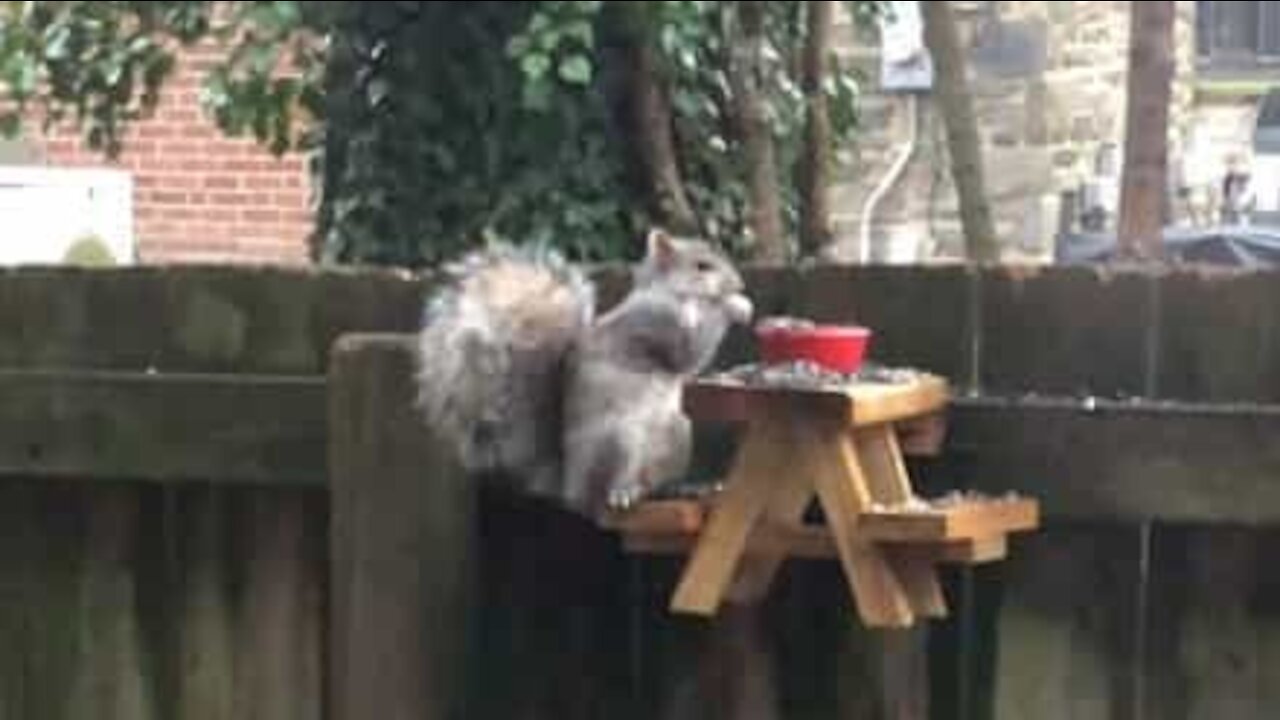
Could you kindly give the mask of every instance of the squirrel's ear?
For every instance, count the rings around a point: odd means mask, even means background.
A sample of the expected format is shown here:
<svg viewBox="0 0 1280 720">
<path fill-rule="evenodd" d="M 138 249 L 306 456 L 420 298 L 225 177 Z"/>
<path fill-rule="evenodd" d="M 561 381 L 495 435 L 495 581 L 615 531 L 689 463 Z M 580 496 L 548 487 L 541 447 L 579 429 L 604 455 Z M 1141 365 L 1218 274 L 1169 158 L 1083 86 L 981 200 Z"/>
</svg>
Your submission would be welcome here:
<svg viewBox="0 0 1280 720">
<path fill-rule="evenodd" d="M 675 259 L 676 251 L 674 240 L 666 231 L 658 228 L 650 229 L 646 242 L 648 259 L 656 266 L 663 269 L 669 268 Z"/>
</svg>

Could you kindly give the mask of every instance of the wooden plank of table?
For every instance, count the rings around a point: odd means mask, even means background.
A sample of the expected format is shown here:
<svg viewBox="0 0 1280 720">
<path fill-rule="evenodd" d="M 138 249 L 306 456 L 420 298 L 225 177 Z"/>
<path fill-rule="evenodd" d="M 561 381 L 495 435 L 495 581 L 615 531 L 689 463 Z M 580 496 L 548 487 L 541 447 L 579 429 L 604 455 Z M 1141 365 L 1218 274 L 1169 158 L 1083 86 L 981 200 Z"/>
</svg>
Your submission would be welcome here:
<svg viewBox="0 0 1280 720">
<path fill-rule="evenodd" d="M 780 552 L 789 557 L 821 560 L 837 558 L 834 541 L 828 528 L 818 525 L 792 526 L 777 526 L 761 523 L 756 526 L 748 540 L 743 557 L 751 558 Z M 879 545 L 918 560 L 935 564 L 983 564 L 1004 559 L 1007 555 L 1007 540 L 1003 534 L 993 537 L 909 543 L 884 542 Z M 656 530 L 640 530 L 619 528 L 626 552 L 641 555 L 685 555 L 695 546 L 699 535 L 696 530 L 664 532 Z"/>
<path fill-rule="evenodd" d="M 963 564 L 972 565 L 989 563 L 1004 559 L 1008 554 L 1007 535 L 1000 534 L 987 537 L 970 538 L 926 543 L 904 543 L 899 546 L 905 551 L 912 552 L 919 551 L 937 564 Z M 898 544 L 885 543 L 894 546 Z"/>
<path fill-rule="evenodd" d="M 929 374 L 907 383 L 866 383 L 839 390 L 751 386 L 726 381 L 698 380 L 684 386 L 683 406 L 694 421 L 743 422 L 759 413 L 751 406 L 758 402 L 769 412 L 790 407 L 796 413 L 817 417 L 839 418 L 856 427 L 884 424 L 935 413 L 946 406 L 951 398 L 946 380 Z"/>
<path fill-rule="evenodd" d="M 942 378 L 926 375 L 902 386 L 891 384 L 869 384 L 856 386 L 850 393 L 853 399 L 853 410 L 852 424 L 858 427 L 870 426 L 929 414 L 944 408 L 950 400 L 949 384 Z"/>
<path fill-rule="evenodd" d="M 913 491 L 893 429 L 887 425 L 878 425 L 857 430 L 854 441 L 873 502 L 892 505 L 907 502 L 913 495 Z M 908 554 L 890 552 L 892 565 L 909 597 L 914 613 L 926 617 L 944 617 L 947 612 L 945 600 L 933 564 Z"/>
<path fill-rule="evenodd" d="M 702 503 L 695 500 L 658 500 L 643 502 L 631 509 L 610 513 L 601 525 L 605 528 L 629 535 L 641 535 L 697 534 L 702 527 L 706 518 L 707 510 Z"/>
<path fill-rule="evenodd" d="M 859 430 L 854 434 L 854 440 L 860 462 L 865 473 L 872 501 L 878 504 L 891 505 L 905 503 L 914 495 L 895 434 L 890 426 L 880 425 Z"/>
<path fill-rule="evenodd" d="M 927 541 L 982 537 L 1000 534 L 1033 530 L 1039 525 L 1039 505 L 1033 498 L 963 501 L 940 509 L 872 509 L 863 514 L 861 532 L 868 537 L 882 541 Z"/>
</svg>

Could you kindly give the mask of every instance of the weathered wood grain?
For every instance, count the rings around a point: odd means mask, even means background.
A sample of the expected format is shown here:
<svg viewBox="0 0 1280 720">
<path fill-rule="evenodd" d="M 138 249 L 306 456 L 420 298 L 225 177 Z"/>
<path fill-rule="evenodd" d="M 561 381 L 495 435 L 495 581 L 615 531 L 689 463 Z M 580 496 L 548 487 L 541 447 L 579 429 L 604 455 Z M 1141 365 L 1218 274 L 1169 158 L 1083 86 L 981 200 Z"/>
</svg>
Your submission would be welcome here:
<svg viewBox="0 0 1280 720">
<path fill-rule="evenodd" d="M 1024 539 L 1015 540 L 1009 559 L 996 568 L 1003 577 L 994 636 L 993 709 L 994 720 L 1071 720 L 1079 718 L 1110 720 L 1140 720 L 1136 713 L 1137 686 L 1135 674 L 1139 635 L 1143 620 L 1136 600 L 1141 585 L 1138 530 L 1121 526 L 1091 525 L 1087 526 L 1050 526 Z"/>
<path fill-rule="evenodd" d="M 322 378 L 218 375 L 181 375 L 80 371 L 0 371 L 0 476 L 54 477 L 107 480 L 322 486 L 326 472 L 325 384 Z"/>
<path fill-rule="evenodd" d="M 285 489 L 270 491 L 270 497 L 252 498 L 260 490 L 161 486 L 147 484 L 7 479 L 0 483 L 0 648 L 0 717 L 82 720 L 89 718 L 132 720 L 247 718 L 313 719 L 323 716 L 320 670 L 325 650 L 318 595 L 324 586 L 325 550 L 316 526 L 323 521 L 323 499 L 311 491 Z M 302 533 L 288 518 L 302 519 Z"/>
<path fill-rule="evenodd" d="M 323 374 L 332 342 L 342 333 L 354 331 L 411 331 L 420 320 L 423 296 L 430 279 L 395 270 L 314 268 L 142 266 L 122 268 L 0 268 L 0 368 L 35 368 L 218 373 Z"/>
<path fill-rule="evenodd" d="M 462 703 L 461 687 L 472 555 L 474 551 L 474 493 L 466 478 L 437 447 L 414 409 L 412 339 L 401 336 L 352 336 L 337 343 L 331 365 L 329 410 L 330 434 L 331 541 L 333 590 L 331 622 L 331 713 L 334 720 L 355 720 L 371 717 L 445 717 Z"/>
<path fill-rule="evenodd" d="M 995 495 L 1013 491 L 1036 498 L 1045 517 L 1122 521 L 1225 522 L 1259 525 L 1280 521 L 1280 484 L 1275 481 L 1280 466 L 1280 406 L 1191 405 L 1038 398 L 981 399 L 964 398 L 952 404 L 946 452 L 959 484 Z"/>
<path fill-rule="evenodd" d="M 1145 718 L 1175 720 L 1260 719 L 1273 717 L 1280 700 L 1280 580 L 1274 559 L 1280 548 L 1280 535 L 1275 528 L 1248 528 L 1224 526 L 1155 526 L 1152 531 L 1149 578 L 1149 616 L 1142 672 Z"/>
</svg>

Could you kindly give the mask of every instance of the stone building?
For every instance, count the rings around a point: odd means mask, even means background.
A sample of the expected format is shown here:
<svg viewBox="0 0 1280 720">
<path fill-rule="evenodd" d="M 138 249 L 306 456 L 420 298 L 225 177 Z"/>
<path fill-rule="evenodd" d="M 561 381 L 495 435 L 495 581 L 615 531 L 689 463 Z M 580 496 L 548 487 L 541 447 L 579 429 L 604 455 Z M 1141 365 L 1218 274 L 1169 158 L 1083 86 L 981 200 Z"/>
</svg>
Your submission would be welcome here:
<svg viewBox="0 0 1280 720">
<path fill-rule="evenodd" d="M 982 142 L 987 182 L 1004 256 L 1019 259 L 1051 259 L 1066 197 L 1073 222 L 1093 209 L 1086 222 L 1113 221 L 1117 196 L 1123 136 L 1130 2 L 993 1 L 955 3 Z M 878 31 L 857 30 L 845 19 L 839 33 L 841 55 L 864 74 L 863 135 L 843 162 L 841 180 L 833 191 L 840 259 L 897 262 L 958 258 L 962 251 L 955 196 L 950 180 L 942 123 L 930 93 L 889 92 L 880 85 L 882 49 Z M 1233 158 L 1246 168 L 1250 158 L 1259 101 L 1280 77 L 1280 2 L 1179 2 L 1175 34 L 1176 67 L 1170 128 L 1171 222 L 1182 225 L 1217 222 L 1221 177 Z M 911 159 L 888 181 L 896 161 L 909 150 Z M 889 187 L 877 203 L 868 203 L 881 183 Z M 869 228 L 861 227 L 871 204 Z"/>
</svg>

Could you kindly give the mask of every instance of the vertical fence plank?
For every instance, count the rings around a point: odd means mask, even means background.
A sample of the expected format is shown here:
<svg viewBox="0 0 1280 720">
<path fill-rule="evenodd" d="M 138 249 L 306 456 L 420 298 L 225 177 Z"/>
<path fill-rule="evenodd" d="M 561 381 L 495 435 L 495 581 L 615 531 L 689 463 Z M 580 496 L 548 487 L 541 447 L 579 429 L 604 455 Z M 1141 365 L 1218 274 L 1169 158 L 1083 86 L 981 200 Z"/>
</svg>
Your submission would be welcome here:
<svg viewBox="0 0 1280 720">
<path fill-rule="evenodd" d="M 547 506 L 508 494 L 486 492 L 481 495 L 480 516 L 477 520 L 476 590 L 467 649 L 467 704 L 461 717 L 587 720 L 600 717 L 621 718 L 646 716 L 635 713 L 628 672 L 632 638 L 627 609 L 627 566 L 615 540 L 588 523 Z"/>
<path fill-rule="evenodd" d="M 849 720 L 923 720 L 930 717 L 926 627 L 888 632 L 864 628 L 848 596 L 847 584 L 837 563 L 793 560 L 783 564 L 769 596 L 757 607 L 725 606 L 715 618 L 705 619 L 671 615 L 666 607 L 681 564 L 669 558 L 644 561 L 643 594 L 637 597 L 640 664 L 637 716 L 668 720 L 731 720 L 837 718 Z"/>
<path fill-rule="evenodd" d="M 348 336 L 337 342 L 330 367 L 330 452 L 332 573 L 334 590 L 332 614 L 332 709 L 335 720 L 446 718 L 457 707 L 462 636 L 466 625 L 469 561 L 472 550 L 473 497 L 464 477 L 441 458 L 413 407 L 413 350 L 407 338 Z"/>
<path fill-rule="evenodd" d="M 146 720 L 155 716 L 137 612 L 137 537 L 140 487 L 121 486 L 94 489 L 84 494 L 87 515 L 79 619 L 81 652 L 75 677 L 73 718 L 94 717 L 106 720 Z"/>
<path fill-rule="evenodd" d="M 167 529 L 178 534 L 168 539 L 181 547 L 181 566 L 174 569 L 180 606 L 178 617 L 178 715 L 181 720 L 234 720 L 233 695 L 235 684 L 235 668 L 233 626 L 234 618 L 229 574 L 228 499 L 222 489 L 207 487 L 183 493 L 179 525 Z"/>
<path fill-rule="evenodd" d="M 997 720 L 1105 720 L 1129 720 L 1134 718 L 1135 656 L 1140 623 L 1136 601 L 1139 584 L 1139 539 L 1135 528 L 1098 525 L 1084 526 L 1049 525 L 1039 534 L 1019 542 L 1002 573 L 1004 581 L 997 621 L 994 715 Z"/>
<path fill-rule="evenodd" d="M 652 715 L 641 714 L 637 717 L 656 717 L 665 720 L 773 720 L 784 717 L 779 706 L 779 670 L 773 654 L 774 642 L 768 617 L 763 606 L 745 606 L 730 602 L 723 605 L 712 618 L 665 617 L 653 616 L 654 625 L 641 630 L 652 637 L 638 639 L 650 643 L 659 638 L 663 644 L 647 654 L 653 664 L 647 671 L 648 680 L 658 684 L 659 693 L 653 697 Z M 653 608 L 656 613 L 668 613 L 665 602 Z"/>
<path fill-rule="evenodd" d="M 0 486 L 0 717 L 28 717 L 35 713 L 52 718 L 69 717 L 75 710 L 74 693 L 79 662 L 84 655 L 82 599 L 83 505 L 72 495 L 50 491 L 34 482 L 13 480 Z"/>
<path fill-rule="evenodd" d="M 22 717 L 25 709 L 28 675 L 25 653 L 28 642 L 28 625 L 32 602 L 29 556 L 34 548 L 35 525 L 34 496 L 29 484 L 14 481 L 0 485 L 0 717 Z"/>
<path fill-rule="evenodd" d="M 708 666 L 704 678 L 712 683 L 710 690 L 717 699 L 717 715 L 728 720 L 778 720 L 782 717 L 778 703 L 778 681 L 776 664 L 772 655 L 773 639 L 769 634 L 763 607 L 759 605 L 740 605 L 730 602 L 723 605 L 709 628 L 707 654 L 703 662 Z"/>
<path fill-rule="evenodd" d="M 154 676 L 138 615 L 139 576 L 137 567 L 139 488 L 127 486 L 84 488 L 66 482 L 7 480 L 0 487 L 0 640 L 0 717 L 78 720 L 84 718 L 143 720 L 156 717 Z"/>
<path fill-rule="evenodd" d="M 1274 559 L 1280 550 L 1280 533 L 1273 529 L 1225 527 L 1161 527 L 1154 537 L 1151 569 L 1153 626 L 1147 650 L 1149 718 L 1164 720 L 1219 720 L 1225 718 L 1248 720 L 1274 717 L 1280 700 L 1280 586 L 1280 575 Z"/>
<path fill-rule="evenodd" d="M 237 634 L 237 672 L 235 716 L 238 720 L 319 720 L 323 714 L 323 651 L 320 641 L 323 624 L 323 575 L 327 560 L 321 546 L 323 503 L 316 502 L 309 492 L 261 489 L 245 498 L 243 514 L 236 521 L 244 541 L 238 557 L 246 566 L 243 593 L 243 608 Z"/>
</svg>

